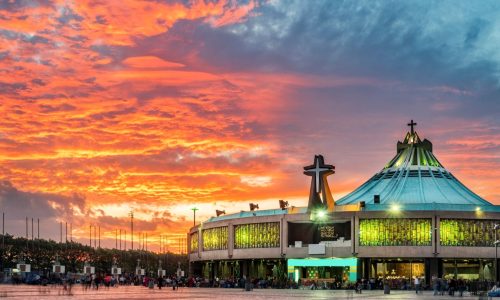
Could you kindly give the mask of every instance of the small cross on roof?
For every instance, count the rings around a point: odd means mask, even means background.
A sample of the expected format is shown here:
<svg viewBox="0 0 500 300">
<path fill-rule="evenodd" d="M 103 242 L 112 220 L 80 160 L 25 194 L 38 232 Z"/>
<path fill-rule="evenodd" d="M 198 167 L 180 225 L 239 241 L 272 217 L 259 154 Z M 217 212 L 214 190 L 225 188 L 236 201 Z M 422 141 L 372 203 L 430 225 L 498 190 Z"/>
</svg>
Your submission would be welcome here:
<svg viewBox="0 0 500 300">
<path fill-rule="evenodd" d="M 414 126 L 418 124 L 416 123 L 412 120 L 411 121 L 411 122 L 407 124 L 407 125 L 411 127 L 411 133 L 413 136 L 414 132 Z"/>
</svg>

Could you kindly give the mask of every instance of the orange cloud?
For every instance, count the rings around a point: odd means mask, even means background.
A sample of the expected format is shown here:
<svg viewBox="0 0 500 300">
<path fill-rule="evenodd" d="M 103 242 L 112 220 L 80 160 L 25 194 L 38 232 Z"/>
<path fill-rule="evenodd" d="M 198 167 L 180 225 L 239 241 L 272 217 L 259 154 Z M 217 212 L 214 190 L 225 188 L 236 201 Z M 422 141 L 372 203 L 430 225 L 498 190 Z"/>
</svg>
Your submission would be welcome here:
<svg viewBox="0 0 500 300">
<path fill-rule="evenodd" d="M 154 56 L 143 56 L 141 57 L 130 57 L 126 59 L 122 63 L 127 66 L 134 68 L 143 68 L 150 69 L 148 68 L 157 69 L 161 69 L 166 68 L 164 69 L 179 68 L 186 66 L 180 63 L 170 62 L 166 61 Z"/>
</svg>

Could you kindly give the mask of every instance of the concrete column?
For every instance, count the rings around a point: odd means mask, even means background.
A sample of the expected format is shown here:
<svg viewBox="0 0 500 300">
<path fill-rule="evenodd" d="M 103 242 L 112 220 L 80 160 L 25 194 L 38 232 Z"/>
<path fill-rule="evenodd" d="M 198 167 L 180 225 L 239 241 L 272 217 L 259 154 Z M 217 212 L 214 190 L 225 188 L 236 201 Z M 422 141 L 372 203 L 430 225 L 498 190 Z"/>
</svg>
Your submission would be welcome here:
<svg viewBox="0 0 500 300">
<path fill-rule="evenodd" d="M 249 261 L 246 260 L 242 261 L 242 270 L 241 275 L 244 276 L 242 275 L 246 276 L 247 280 L 249 277 L 248 266 L 248 262 Z"/>
<path fill-rule="evenodd" d="M 368 280 L 370 277 L 371 259 L 372 258 L 364 258 L 363 261 L 363 277 Z"/>
<path fill-rule="evenodd" d="M 437 241 L 438 243 L 437 236 L 437 231 L 436 215 L 433 215 L 432 219 L 431 220 L 431 240 L 432 252 L 434 256 L 437 255 Z"/>
<path fill-rule="evenodd" d="M 427 285 L 431 285 L 431 278 L 434 273 L 433 274 L 431 270 L 432 266 L 432 260 L 435 258 L 424 258 L 424 270 L 425 282 Z"/>
<path fill-rule="evenodd" d="M 353 255 L 356 255 L 359 251 L 359 216 L 356 214 L 351 217 L 351 251 Z"/>
<path fill-rule="evenodd" d="M 282 255 L 286 255 L 288 246 L 288 223 L 286 219 L 282 218 L 281 221 L 281 234 L 280 232 L 281 239 L 280 244 L 281 242 Z"/>
<path fill-rule="evenodd" d="M 193 268 L 194 270 L 194 262 L 190 261 L 188 261 L 188 276 L 194 276 L 194 275 L 193 272 L 194 274 Z"/>
<path fill-rule="evenodd" d="M 233 257 L 234 241 L 234 225 L 231 223 L 229 223 L 228 226 L 228 257 L 231 258 Z"/>
<path fill-rule="evenodd" d="M 433 275 L 440 276 L 439 272 L 438 263 L 439 263 L 437 258 L 430 258 L 429 261 L 430 267 L 430 271 L 429 271 L 431 278 Z"/>
<path fill-rule="evenodd" d="M 203 231 L 200 226 L 200 228 L 198 230 L 198 242 L 199 248 L 198 253 L 198 257 L 200 258 L 202 257 L 203 247 Z"/>
<path fill-rule="evenodd" d="M 188 263 L 187 261 L 188 267 L 188 268 L 187 272 L 188 276 L 193 276 L 193 263 L 190 259 L 191 255 L 191 242 L 192 234 L 188 232 L 186 235 L 186 240 L 187 246 L 186 244 L 187 251 Z"/>
<path fill-rule="evenodd" d="M 441 252 L 440 237 L 440 216 L 436 214 L 434 228 L 438 228 L 435 230 L 436 238 L 436 248 L 435 248 L 437 253 L 436 255 Z"/>
<path fill-rule="evenodd" d="M 212 278 L 216 279 L 215 278 L 220 276 L 219 268 L 220 266 L 220 261 L 214 261 L 212 265 L 213 275 L 214 276 Z"/>
<path fill-rule="evenodd" d="M 443 274 L 443 263 L 441 258 L 437 258 L 437 263 L 438 273 L 438 277 L 441 278 L 442 278 Z"/>
<path fill-rule="evenodd" d="M 199 226 L 198 233 L 198 248 L 197 255 L 198 253 L 198 258 L 201 258 L 201 253 L 203 244 L 202 243 L 203 239 L 202 238 L 202 231 L 200 227 Z"/>
</svg>

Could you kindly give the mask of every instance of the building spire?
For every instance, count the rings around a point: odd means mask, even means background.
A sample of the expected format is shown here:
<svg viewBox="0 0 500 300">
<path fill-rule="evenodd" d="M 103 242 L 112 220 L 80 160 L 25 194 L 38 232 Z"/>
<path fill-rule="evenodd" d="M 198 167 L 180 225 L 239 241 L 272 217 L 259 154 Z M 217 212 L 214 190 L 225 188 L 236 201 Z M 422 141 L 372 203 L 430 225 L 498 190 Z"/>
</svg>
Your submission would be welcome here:
<svg viewBox="0 0 500 300">
<path fill-rule="evenodd" d="M 411 122 L 406 125 L 410 126 L 411 130 L 411 135 L 414 135 L 414 126 L 418 125 L 416 124 L 418 123 L 415 123 L 412 119 Z"/>
</svg>

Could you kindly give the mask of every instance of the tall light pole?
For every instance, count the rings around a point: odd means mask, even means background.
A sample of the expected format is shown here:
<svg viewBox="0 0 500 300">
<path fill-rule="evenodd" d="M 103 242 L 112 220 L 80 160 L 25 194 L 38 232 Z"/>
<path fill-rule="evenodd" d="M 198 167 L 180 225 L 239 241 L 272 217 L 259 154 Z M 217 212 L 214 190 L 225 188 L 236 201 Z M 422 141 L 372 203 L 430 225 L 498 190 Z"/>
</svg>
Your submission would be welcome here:
<svg viewBox="0 0 500 300">
<path fill-rule="evenodd" d="M 193 210 L 193 227 L 196 226 L 196 211 L 199 210 L 198 208 L 194 207 L 190 209 Z"/>
<path fill-rule="evenodd" d="M 5 246 L 5 214 L 6 213 L 2 212 L 2 250 Z M 2 265 L 3 267 L 3 264 Z"/>
<path fill-rule="evenodd" d="M 129 213 L 130 218 L 131 218 L 130 220 L 131 224 L 130 222 L 131 230 L 131 250 L 135 249 L 134 248 L 133 243 L 133 225 L 134 213 L 132 209 Z"/>
<path fill-rule="evenodd" d="M 498 280 L 498 250 L 497 252 L 498 245 L 500 242 L 498 239 L 497 234 L 498 229 L 500 229 L 500 224 L 495 224 L 493 230 L 494 228 L 495 236 L 495 243 L 494 241 L 495 247 L 495 284 L 497 284 Z"/>
</svg>

